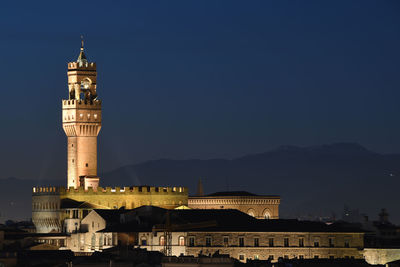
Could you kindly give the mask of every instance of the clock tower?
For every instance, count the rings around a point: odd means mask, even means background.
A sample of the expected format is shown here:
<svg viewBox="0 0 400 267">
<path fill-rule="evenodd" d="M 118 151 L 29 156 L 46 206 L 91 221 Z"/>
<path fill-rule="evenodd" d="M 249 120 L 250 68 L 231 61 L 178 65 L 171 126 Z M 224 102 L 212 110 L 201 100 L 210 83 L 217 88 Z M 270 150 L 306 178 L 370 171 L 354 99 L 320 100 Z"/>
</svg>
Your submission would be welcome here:
<svg viewBox="0 0 400 267">
<path fill-rule="evenodd" d="M 67 100 L 62 100 L 62 111 L 63 128 L 67 136 L 68 142 L 68 157 L 67 186 L 75 188 L 84 187 L 86 191 L 90 186 L 96 192 L 99 182 L 99 177 L 97 177 L 97 137 L 101 128 L 101 101 L 98 99 L 96 87 L 97 77 L 96 64 L 88 61 L 84 52 L 84 44 L 82 39 L 80 53 L 76 61 L 68 63 L 68 80 L 69 96 Z"/>
</svg>

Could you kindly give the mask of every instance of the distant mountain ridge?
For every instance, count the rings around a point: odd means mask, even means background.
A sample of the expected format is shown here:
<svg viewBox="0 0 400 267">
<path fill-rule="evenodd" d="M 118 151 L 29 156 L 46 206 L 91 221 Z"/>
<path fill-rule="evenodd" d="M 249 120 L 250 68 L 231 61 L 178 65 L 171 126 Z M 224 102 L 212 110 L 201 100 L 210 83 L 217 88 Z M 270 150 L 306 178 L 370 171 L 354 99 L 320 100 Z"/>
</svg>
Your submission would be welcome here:
<svg viewBox="0 0 400 267">
<path fill-rule="evenodd" d="M 206 193 L 229 190 L 236 191 L 247 191 L 258 194 L 280 195 L 282 199 L 281 210 L 284 216 L 292 217 L 307 214 L 314 214 L 329 215 L 333 212 L 339 217 L 344 205 L 348 205 L 375 216 L 381 207 L 386 207 L 390 211 L 399 213 L 395 219 L 400 221 L 400 213 L 395 203 L 396 189 L 400 184 L 396 177 L 400 174 L 400 154 L 381 154 L 371 151 L 356 143 L 335 143 L 335 144 L 305 147 L 291 146 L 281 146 L 276 149 L 263 153 L 247 155 L 229 160 L 223 159 L 195 160 L 177 160 L 163 159 L 125 166 L 112 171 L 101 174 L 102 185 L 127 185 L 130 181 L 134 184 L 165 185 L 181 185 L 189 187 L 191 194 L 195 193 L 198 180 L 201 177 Z"/>
<path fill-rule="evenodd" d="M 196 159 L 182 160 L 160 159 L 121 167 L 111 171 L 100 174 L 102 186 L 126 186 L 137 185 L 176 186 L 187 186 L 192 194 L 196 192 L 197 181 L 201 178 L 206 194 L 221 191 L 245 191 L 262 195 L 280 195 L 282 199 L 281 203 L 281 215 L 285 217 L 303 216 L 308 214 L 327 215 L 334 213 L 339 217 L 344 204 L 375 216 L 381 207 L 386 207 L 394 221 L 400 222 L 400 213 L 397 206 L 397 193 L 400 183 L 397 177 L 400 173 L 400 154 L 381 154 L 371 151 L 356 143 L 337 143 L 328 145 L 304 147 L 290 146 L 282 146 L 268 152 L 248 155 L 232 159 L 212 159 L 204 160 Z M 31 187 L 38 184 L 36 180 L 8 179 L 0 179 L 0 210 L 14 217 L 21 213 L 21 218 L 30 216 L 30 204 Z M 64 181 L 53 181 L 47 180 L 39 184 L 63 185 Z M 17 209 L 10 206 L 12 202 L 19 204 Z M 5 216 L 1 215 L 0 220 Z"/>
</svg>

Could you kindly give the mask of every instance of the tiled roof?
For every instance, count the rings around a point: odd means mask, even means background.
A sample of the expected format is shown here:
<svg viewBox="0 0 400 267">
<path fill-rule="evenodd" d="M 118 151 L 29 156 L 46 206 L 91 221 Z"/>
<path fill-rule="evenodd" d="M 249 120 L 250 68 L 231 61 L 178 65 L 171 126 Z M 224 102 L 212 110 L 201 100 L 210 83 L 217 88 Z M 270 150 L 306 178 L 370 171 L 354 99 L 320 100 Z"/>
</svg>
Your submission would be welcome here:
<svg viewBox="0 0 400 267">
<path fill-rule="evenodd" d="M 82 201 L 77 201 L 72 199 L 66 198 L 61 200 L 60 208 L 63 209 L 72 209 L 76 208 L 85 209 L 92 209 L 101 208 L 101 206 Z"/>
<path fill-rule="evenodd" d="M 126 219 L 124 223 L 115 224 L 110 228 L 103 230 L 103 232 L 125 232 L 152 231 L 153 227 L 164 227 L 169 219 L 171 229 L 175 231 L 183 231 L 212 232 L 221 231 L 244 232 L 364 232 L 358 228 L 333 224 L 329 225 L 320 222 L 302 221 L 287 219 L 263 220 L 258 219 L 236 210 L 223 209 L 209 210 L 194 209 L 188 210 L 168 210 L 156 207 L 148 206 L 143 206 L 124 214 Z"/>
</svg>

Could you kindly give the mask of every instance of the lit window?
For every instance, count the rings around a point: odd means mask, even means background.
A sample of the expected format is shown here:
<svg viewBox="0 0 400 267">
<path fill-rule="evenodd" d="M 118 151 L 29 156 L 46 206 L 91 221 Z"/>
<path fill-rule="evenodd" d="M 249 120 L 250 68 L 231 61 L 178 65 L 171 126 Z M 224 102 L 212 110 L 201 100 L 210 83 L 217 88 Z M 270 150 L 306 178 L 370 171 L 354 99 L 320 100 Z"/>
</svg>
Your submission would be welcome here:
<svg viewBox="0 0 400 267">
<path fill-rule="evenodd" d="M 80 117 L 81 118 L 83 118 L 83 114 L 81 112 Z"/>
<path fill-rule="evenodd" d="M 90 119 L 90 114 L 87 114 L 87 118 Z"/>
<path fill-rule="evenodd" d="M 97 114 L 94 114 L 94 118 L 96 121 L 97 117 Z"/>
<path fill-rule="evenodd" d="M 179 236 L 179 246 L 185 246 L 185 239 L 182 235 L 180 238 Z"/>
<path fill-rule="evenodd" d="M 160 236 L 159 246 L 160 244 L 160 246 L 164 246 L 165 244 L 165 237 L 164 236 Z"/>
<path fill-rule="evenodd" d="M 254 260 L 259 260 L 259 255 L 254 255 Z"/>
</svg>

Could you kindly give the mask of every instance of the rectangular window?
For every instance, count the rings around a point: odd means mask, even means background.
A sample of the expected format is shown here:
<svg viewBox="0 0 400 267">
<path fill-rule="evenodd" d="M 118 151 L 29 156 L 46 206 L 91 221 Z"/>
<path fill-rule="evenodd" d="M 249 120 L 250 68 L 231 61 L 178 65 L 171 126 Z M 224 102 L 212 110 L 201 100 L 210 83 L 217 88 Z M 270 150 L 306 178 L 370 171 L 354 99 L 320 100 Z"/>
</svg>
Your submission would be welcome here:
<svg viewBox="0 0 400 267">
<path fill-rule="evenodd" d="M 141 245 L 144 246 L 148 245 L 147 244 L 147 240 L 146 239 L 142 239 L 141 241 Z"/>
<path fill-rule="evenodd" d="M 319 259 L 319 255 L 316 255 L 315 254 L 314 259 Z"/>
<path fill-rule="evenodd" d="M 229 238 L 228 237 L 224 237 L 223 240 L 224 246 L 228 246 L 229 244 Z"/>
<path fill-rule="evenodd" d="M 274 247 L 274 239 L 273 238 L 269 238 L 269 247 Z"/>
<path fill-rule="evenodd" d="M 304 247 L 304 238 L 299 238 L 299 247 Z"/>
<path fill-rule="evenodd" d="M 289 259 L 289 256 L 288 255 L 284 255 L 284 259 Z"/>
<path fill-rule="evenodd" d="M 304 259 L 304 255 L 299 255 L 299 259 Z"/>
<path fill-rule="evenodd" d="M 335 259 L 334 258 L 334 256 L 330 255 L 329 258 L 331 260 Z"/>
<path fill-rule="evenodd" d="M 211 237 L 206 237 L 206 245 L 207 247 L 211 247 Z"/>
<path fill-rule="evenodd" d="M 284 247 L 289 247 L 289 238 L 284 238 Z"/>
<path fill-rule="evenodd" d="M 195 243 L 195 238 L 193 237 L 189 237 L 189 245 L 190 247 L 194 247 Z"/>
<path fill-rule="evenodd" d="M 334 247 L 334 239 L 333 238 L 329 238 L 329 247 Z"/>
<path fill-rule="evenodd" d="M 319 247 L 319 240 L 315 240 L 314 243 L 314 247 Z"/>
<path fill-rule="evenodd" d="M 254 255 L 254 260 L 259 260 L 259 255 Z"/>
<path fill-rule="evenodd" d="M 239 260 L 243 261 L 245 256 L 242 254 L 239 255 Z"/>
<path fill-rule="evenodd" d="M 254 238 L 254 247 L 259 247 L 259 238 Z"/>
<path fill-rule="evenodd" d="M 345 240 L 345 242 L 344 246 L 347 248 L 351 247 L 350 246 L 350 244 L 349 240 Z"/>
<path fill-rule="evenodd" d="M 239 246 L 242 247 L 244 246 L 244 237 L 239 237 Z"/>
</svg>

